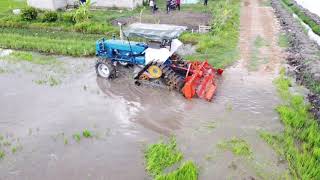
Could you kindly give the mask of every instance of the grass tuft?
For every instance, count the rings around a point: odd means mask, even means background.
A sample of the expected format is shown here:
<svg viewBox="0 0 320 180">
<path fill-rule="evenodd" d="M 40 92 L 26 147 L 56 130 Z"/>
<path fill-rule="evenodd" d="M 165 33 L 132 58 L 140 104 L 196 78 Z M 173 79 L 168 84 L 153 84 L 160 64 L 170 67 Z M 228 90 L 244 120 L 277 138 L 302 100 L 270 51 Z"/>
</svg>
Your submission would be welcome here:
<svg viewBox="0 0 320 180">
<path fill-rule="evenodd" d="M 278 45 L 283 48 L 285 48 L 289 47 L 289 38 L 285 33 L 284 35 L 283 33 L 279 35 Z"/>
<path fill-rule="evenodd" d="M 156 176 L 162 173 L 164 169 L 171 166 L 176 163 L 181 161 L 183 157 L 182 153 L 177 150 L 176 147 L 176 142 L 174 138 L 171 138 L 169 142 L 165 143 L 161 141 L 159 143 L 148 146 L 145 152 L 146 163 L 147 167 L 146 168 L 149 173 L 153 176 Z"/>
<path fill-rule="evenodd" d="M 4 158 L 5 156 L 5 152 L 4 151 L 0 151 L 0 160 Z"/>
<path fill-rule="evenodd" d="M 26 61 L 35 64 L 43 65 L 54 64 L 59 63 L 56 59 L 50 56 L 46 56 L 38 54 L 36 54 L 29 52 L 16 51 L 10 54 L 10 60 L 21 61 Z"/>
<path fill-rule="evenodd" d="M 174 171 L 170 173 L 163 175 L 158 176 L 154 179 L 159 180 L 196 180 L 198 177 L 198 173 L 196 165 L 191 161 L 187 161 L 189 162 L 185 162 L 181 167 Z"/>
<path fill-rule="evenodd" d="M 219 148 L 227 150 L 230 150 L 233 154 L 241 156 L 250 156 L 252 155 L 252 151 L 249 144 L 244 140 L 235 137 L 231 139 L 231 140 L 220 143 L 218 145 Z"/>
<path fill-rule="evenodd" d="M 73 137 L 76 142 L 80 142 L 81 138 L 81 135 L 79 133 L 75 133 L 73 136 Z"/>
<path fill-rule="evenodd" d="M 82 134 L 84 134 L 82 135 L 86 138 L 90 138 L 93 137 L 92 132 L 86 129 L 85 129 Z"/>
</svg>

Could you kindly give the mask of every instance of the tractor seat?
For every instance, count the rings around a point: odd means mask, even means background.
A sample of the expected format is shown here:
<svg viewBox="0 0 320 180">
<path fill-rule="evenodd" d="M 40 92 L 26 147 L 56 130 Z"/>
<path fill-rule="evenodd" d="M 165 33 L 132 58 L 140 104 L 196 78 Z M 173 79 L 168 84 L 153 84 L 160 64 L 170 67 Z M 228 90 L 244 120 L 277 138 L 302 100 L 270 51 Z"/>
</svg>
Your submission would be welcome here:
<svg viewBox="0 0 320 180">
<path fill-rule="evenodd" d="M 145 51 L 145 65 L 153 61 L 157 61 L 162 63 L 166 61 L 171 55 L 170 51 L 166 48 L 155 49 L 153 48 L 147 48 Z"/>
</svg>

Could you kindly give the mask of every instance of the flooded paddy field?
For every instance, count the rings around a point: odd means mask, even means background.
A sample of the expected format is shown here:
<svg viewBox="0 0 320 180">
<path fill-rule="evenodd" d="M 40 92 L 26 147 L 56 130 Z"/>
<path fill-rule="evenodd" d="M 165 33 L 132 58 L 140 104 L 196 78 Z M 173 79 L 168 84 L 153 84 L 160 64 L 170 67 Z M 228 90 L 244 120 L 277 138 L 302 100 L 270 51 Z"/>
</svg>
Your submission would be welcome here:
<svg viewBox="0 0 320 180">
<path fill-rule="evenodd" d="M 273 81 L 277 75 L 283 54 L 277 44 L 277 38 L 279 27 L 271 7 L 262 7 L 259 0 L 248 0 L 243 3 L 241 14 L 240 53 L 241 57 L 236 64 L 226 69 L 219 81 L 218 91 L 211 103 L 199 99 L 187 100 L 179 93 L 164 89 L 136 86 L 129 73 L 121 73 L 119 78 L 112 80 L 105 80 L 97 77 L 94 69 L 95 58 L 52 57 L 56 63 L 50 64 L 38 64 L 12 60 L 7 56 L 1 57 L 0 64 L 1 73 L 0 78 L 0 131 L 6 144 L 1 146 L 6 154 L 0 161 L 0 179 L 12 180 L 17 179 L 76 179 L 152 179 L 145 171 L 144 151 L 147 144 L 156 142 L 160 139 L 175 135 L 178 145 L 187 160 L 193 160 L 199 168 L 199 179 L 276 179 L 286 172 L 287 164 L 258 136 L 261 131 L 279 132 L 283 129 L 278 116 L 274 109 L 280 102 Z M 249 143 L 252 150 L 252 157 L 239 157 L 228 151 L 221 150 L 217 145 L 234 137 L 240 138 Z M 86 138 L 82 133 L 87 129 L 92 133 Z"/>
</svg>

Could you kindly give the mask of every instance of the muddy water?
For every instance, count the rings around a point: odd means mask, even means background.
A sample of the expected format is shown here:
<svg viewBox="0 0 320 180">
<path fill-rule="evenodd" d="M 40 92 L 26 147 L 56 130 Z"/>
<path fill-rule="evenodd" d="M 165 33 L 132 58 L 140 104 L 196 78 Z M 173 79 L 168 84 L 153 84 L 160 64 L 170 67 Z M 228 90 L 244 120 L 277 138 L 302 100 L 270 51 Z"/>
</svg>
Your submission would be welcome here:
<svg viewBox="0 0 320 180">
<path fill-rule="evenodd" d="M 243 4 L 241 24 L 241 34 L 240 47 L 242 54 L 239 62 L 226 70 L 219 83 L 219 88 L 212 104 L 198 99 L 190 101 L 185 100 L 180 94 L 163 89 L 148 87 L 138 87 L 134 85 L 130 74 L 124 73 L 119 78 L 112 81 L 106 81 L 96 77 L 94 70 L 94 59 L 59 58 L 65 65 L 65 72 L 61 77 L 62 83 L 54 87 L 33 82 L 42 75 L 44 67 L 39 65 L 30 65 L 32 72 L 27 64 L 11 63 L 0 63 L 2 67 L 12 70 L 0 74 L 0 132 L 14 145 L 19 145 L 23 147 L 14 154 L 10 153 L 11 147 L 0 146 L 6 150 L 6 157 L 0 161 L 0 179 L 115 179 L 150 179 L 144 169 L 143 147 L 147 144 L 156 142 L 161 136 L 176 135 L 178 144 L 185 155 L 185 159 L 192 159 L 200 166 L 200 179 L 248 179 L 252 177 L 260 178 L 265 177 L 269 178 L 276 177 L 285 170 L 286 165 L 281 163 L 270 147 L 259 138 L 259 130 L 265 130 L 275 132 L 281 131 L 282 127 L 274 108 L 279 102 L 272 81 L 275 77 L 279 61 L 279 56 L 276 44 L 277 27 L 271 9 L 267 7 L 261 7 L 258 1 L 248 0 Z M 229 151 L 222 151 L 215 146 L 221 141 L 227 140 L 233 137 L 238 137 L 246 140 L 251 146 L 254 154 L 252 159 L 242 158 L 234 156 Z M 259 70 L 253 72 L 246 70 L 250 59 L 251 43 L 258 34 L 271 44 L 264 49 L 263 55 L 270 59 L 267 64 L 259 65 Z M 94 137 L 89 139 L 82 138 L 78 143 L 71 137 L 76 133 L 81 133 L 85 128 L 93 131 Z"/>
</svg>

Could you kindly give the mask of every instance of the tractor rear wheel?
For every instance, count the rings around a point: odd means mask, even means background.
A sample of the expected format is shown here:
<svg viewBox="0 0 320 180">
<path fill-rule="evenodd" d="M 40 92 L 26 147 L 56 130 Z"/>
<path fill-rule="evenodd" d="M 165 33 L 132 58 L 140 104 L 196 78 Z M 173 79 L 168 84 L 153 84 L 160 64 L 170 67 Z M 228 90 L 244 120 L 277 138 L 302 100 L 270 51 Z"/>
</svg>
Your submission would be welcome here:
<svg viewBox="0 0 320 180">
<path fill-rule="evenodd" d="M 115 67 L 111 62 L 111 60 L 105 59 L 98 59 L 95 67 L 96 69 L 96 71 L 97 75 L 101 77 L 106 79 L 115 78 L 116 76 L 116 71 Z"/>
</svg>

